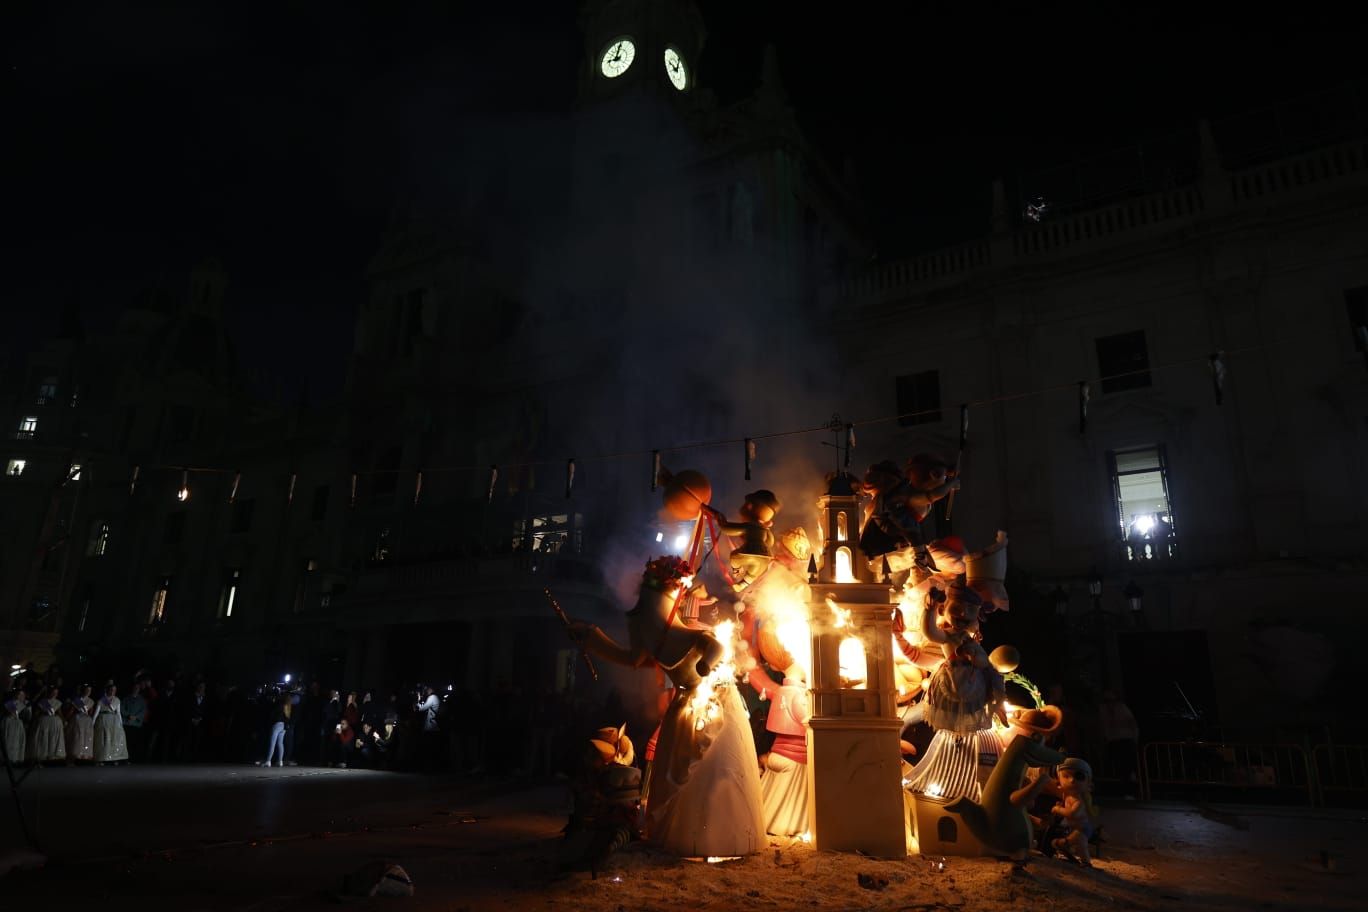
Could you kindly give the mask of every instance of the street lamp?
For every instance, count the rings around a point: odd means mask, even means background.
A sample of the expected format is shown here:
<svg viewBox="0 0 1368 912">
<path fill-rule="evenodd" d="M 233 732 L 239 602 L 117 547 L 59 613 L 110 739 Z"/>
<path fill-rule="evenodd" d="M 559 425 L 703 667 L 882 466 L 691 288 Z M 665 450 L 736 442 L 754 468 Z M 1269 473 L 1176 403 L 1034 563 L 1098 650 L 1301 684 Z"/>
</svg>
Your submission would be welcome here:
<svg viewBox="0 0 1368 912">
<path fill-rule="evenodd" d="M 1066 616 L 1068 611 L 1069 597 L 1069 593 L 1060 583 L 1053 591 L 1052 596 L 1056 615 L 1060 617 Z"/>
<path fill-rule="evenodd" d="M 1132 612 L 1138 612 L 1142 610 L 1143 606 L 1143 590 L 1132 579 L 1127 585 L 1123 591 L 1125 597 Z"/>
</svg>

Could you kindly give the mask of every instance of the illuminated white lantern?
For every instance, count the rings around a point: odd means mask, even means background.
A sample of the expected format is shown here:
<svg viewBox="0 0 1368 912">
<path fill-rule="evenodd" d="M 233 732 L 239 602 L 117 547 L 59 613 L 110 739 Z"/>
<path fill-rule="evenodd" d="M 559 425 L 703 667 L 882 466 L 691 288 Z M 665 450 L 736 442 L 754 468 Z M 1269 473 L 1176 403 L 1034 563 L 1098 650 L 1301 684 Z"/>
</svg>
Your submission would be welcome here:
<svg viewBox="0 0 1368 912">
<path fill-rule="evenodd" d="M 814 845 L 818 850 L 857 852 L 884 858 L 904 857 L 908 851 L 901 776 L 900 729 L 892 648 L 892 598 L 888 586 L 872 581 L 867 559 L 859 550 L 859 502 L 848 477 L 839 475 L 819 502 L 823 563 L 812 589 L 812 715 L 809 721 L 808 750 L 811 782 L 809 810 Z"/>
</svg>

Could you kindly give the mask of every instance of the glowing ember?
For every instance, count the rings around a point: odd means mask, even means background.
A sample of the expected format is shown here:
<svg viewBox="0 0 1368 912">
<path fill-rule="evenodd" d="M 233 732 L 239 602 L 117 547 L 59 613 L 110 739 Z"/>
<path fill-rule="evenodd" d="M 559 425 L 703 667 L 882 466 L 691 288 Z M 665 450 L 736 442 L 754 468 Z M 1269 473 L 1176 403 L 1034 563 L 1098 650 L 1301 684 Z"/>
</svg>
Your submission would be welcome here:
<svg viewBox="0 0 1368 912">
<path fill-rule="evenodd" d="M 741 856 L 710 856 L 706 858 L 706 862 L 710 864 L 714 864 L 729 861 L 740 860 Z"/>
</svg>

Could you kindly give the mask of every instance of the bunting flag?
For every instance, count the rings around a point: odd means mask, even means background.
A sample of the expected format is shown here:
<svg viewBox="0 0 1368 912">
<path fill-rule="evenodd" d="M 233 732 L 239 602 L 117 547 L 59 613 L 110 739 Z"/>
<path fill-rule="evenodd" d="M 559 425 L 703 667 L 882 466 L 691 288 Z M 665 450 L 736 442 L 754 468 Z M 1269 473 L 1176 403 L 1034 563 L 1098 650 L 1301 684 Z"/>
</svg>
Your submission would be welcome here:
<svg viewBox="0 0 1368 912">
<path fill-rule="evenodd" d="M 565 495 L 567 500 L 571 497 L 574 481 L 576 468 L 574 457 L 567 460 Z"/>
<path fill-rule="evenodd" d="M 140 465 L 134 465 L 131 476 L 129 488 L 129 493 L 131 497 L 134 494 L 140 471 Z"/>
<path fill-rule="evenodd" d="M 658 488 L 661 472 L 661 454 L 659 450 L 652 450 L 652 464 L 651 491 L 655 492 Z"/>
<path fill-rule="evenodd" d="M 350 480 L 350 489 L 349 508 L 355 508 L 356 503 L 358 474 L 352 472 Z"/>
<path fill-rule="evenodd" d="M 1209 357 L 1215 399 L 1218 406 L 1223 403 L 1223 390 L 1227 371 L 1222 350 L 1217 350 Z"/>
<path fill-rule="evenodd" d="M 1086 433 L 1088 413 L 1088 406 L 1090 399 L 1090 385 L 1087 380 L 1078 381 L 1078 409 L 1079 431 L 1080 435 Z"/>
<path fill-rule="evenodd" d="M 856 447 L 856 442 L 855 427 L 853 423 L 846 423 L 846 430 L 847 434 L 845 460 L 844 463 L 845 468 L 849 469 L 851 465 L 852 453 Z"/>
<path fill-rule="evenodd" d="M 289 480 L 287 495 L 287 506 L 292 505 L 297 478 L 297 473 L 291 473 Z"/>
<path fill-rule="evenodd" d="M 231 505 L 235 503 L 236 498 L 241 478 L 241 471 L 236 471 L 231 484 L 230 493 L 228 499 L 228 503 Z"/>
<path fill-rule="evenodd" d="M 754 441 L 750 438 L 745 438 L 744 443 L 745 466 L 744 471 L 744 479 L 748 481 L 752 479 L 751 467 L 756 454 Z"/>
<path fill-rule="evenodd" d="M 423 472 L 419 469 L 416 473 L 415 484 L 415 488 L 413 501 L 414 505 L 418 504 L 422 489 L 423 479 Z"/>
<path fill-rule="evenodd" d="M 499 476 L 498 466 L 495 464 L 491 464 L 488 486 L 487 497 L 487 503 L 492 502 L 496 483 Z"/>
<path fill-rule="evenodd" d="M 182 474 L 181 485 L 177 493 L 177 499 L 181 502 L 185 502 L 189 499 L 190 491 L 188 484 L 188 470 L 182 470 Z"/>
</svg>

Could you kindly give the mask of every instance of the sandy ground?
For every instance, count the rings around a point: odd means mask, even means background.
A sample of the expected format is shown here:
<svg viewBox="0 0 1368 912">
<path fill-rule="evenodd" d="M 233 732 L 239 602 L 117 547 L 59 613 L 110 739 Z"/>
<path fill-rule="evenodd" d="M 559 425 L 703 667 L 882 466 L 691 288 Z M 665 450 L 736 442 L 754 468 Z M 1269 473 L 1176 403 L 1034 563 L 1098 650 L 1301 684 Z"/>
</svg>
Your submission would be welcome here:
<svg viewBox="0 0 1368 912">
<path fill-rule="evenodd" d="M 943 870 L 921 855 L 889 862 L 825 852 L 775 839 L 765 853 L 712 865 L 673 858 L 638 843 L 616 854 L 596 880 L 584 873 L 558 878 L 553 873 L 568 796 L 561 785 L 522 787 L 507 783 L 455 783 L 370 773 L 366 779 L 325 771 L 285 771 L 269 779 L 232 770 L 216 777 L 219 801 L 202 801 L 192 777 L 155 793 L 171 800 L 150 800 L 136 787 L 123 790 L 142 810 L 105 830 L 68 833 L 55 857 L 40 869 L 15 871 L 0 881 L 5 905 L 60 909 L 276 910 L 336 909 L 339 905 L 452 912 L 497 909 L 597 910 L 866 909 L 890 910 L 1021 909 L 1041 910 L 1126 909 L 1361 909 L 1368 882 L 1368 833 L 1362 813 L 1241 808 L 1200 811 L 1178 805 L 1103 809 L 1108 841 L 1093 871 L 1063 861 L 1038 859 L 1023 878 L 995 860 L 948 858 Z M 354 899 L 340 895 L 344 875 L 376 859 L 398 862 L 412 876 L 417 892 L 411 899 Z M 64 813 L 58 794 L 47 795 L 45 831 L 50 835 Z M 102 816 L 100 806 L 83 801 L 81 814 Z M 71 851 L 83 838 L 92 844 L 89 852 Z M 297 804 L 283 814 L 282 792 Z M 59 789 L 63 782 L 50 776 L 45 789 Z M 83 798 L 70 778 L 67 791 Z"/>
</svg>

